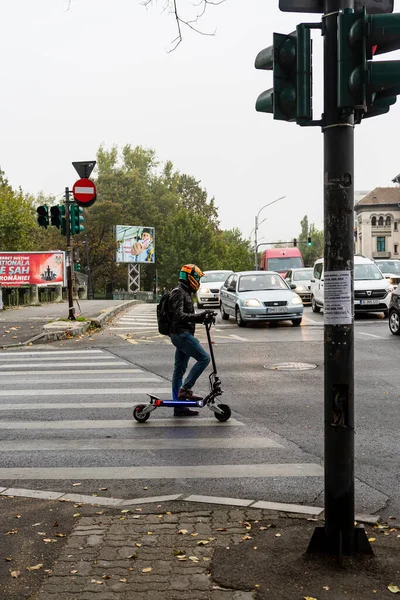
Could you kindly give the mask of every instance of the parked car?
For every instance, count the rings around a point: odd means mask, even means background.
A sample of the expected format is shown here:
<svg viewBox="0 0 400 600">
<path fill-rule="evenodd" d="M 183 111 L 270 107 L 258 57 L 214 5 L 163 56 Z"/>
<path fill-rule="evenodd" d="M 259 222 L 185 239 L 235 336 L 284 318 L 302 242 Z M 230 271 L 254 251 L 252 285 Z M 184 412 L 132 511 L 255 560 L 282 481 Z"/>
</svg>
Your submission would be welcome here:
<svg viewBox="0 0 400 600">
<path fill-rule="evenodd" d="M 303 304 L 301 298 L 294 292 L 278 273 L 261 271 L 232 272 L 220 290 L 220 307 L 222 319 L 228 320 L 230 316 L 235 317 L 238 326 L 243 327 L 250 322 L 268 321 L 273 322 L 289 320 L 297 327 L 301 324 L 303 312 Z"/>
<path fill-rule="evenodd" d="M 365 312 L 383 312 L 386 317 L 389 313 L 389 308 L 393 287 L 384 276 L 376 264 L 372 260 L 360 255 L 354 255 L 354 308 L 356 313 Z M 311 304 L 313 312 L 319 312 L 324 306 L 324 259 L 318 259 L 314 265 L 313 274 L 311 281 Z"/>
<path fill-rule="evenodd" d="M 221 286 L 232 272 L 231 270 L 215 270 L 213 271 L 204 271 L 204 275 L 201 279 L 199 289 L 196 294 L 197 300 L 197 306 L 199 309 L 205 306 L 219 306 L 220 300 L 220 296 L 219 294 Z"/>
<path fill-rule="evenodd" d="M 385 277 L 389 280 L 392 285 L 396 286 L 400 284 L 400 260 L 398 259 L 382 260 L 384 259 L 375 260 L 375 262 Z"/>
<path fill-rule="evenodd" d="M 311 301 L 311 281 L 313 272 L 313 268 L 294 268 L 296 269 L 291 269 L 286 273 L 285 280 L 288 283 L 292 290 L 300 296 L 303 302 L 309 304 Z"/>
<path fill-rule="evenodd" d="M 391 300 L 389 310 L 389 329 L 393 335 L 400 335 L 400 285 L 392 292 Z"/>
</svg>

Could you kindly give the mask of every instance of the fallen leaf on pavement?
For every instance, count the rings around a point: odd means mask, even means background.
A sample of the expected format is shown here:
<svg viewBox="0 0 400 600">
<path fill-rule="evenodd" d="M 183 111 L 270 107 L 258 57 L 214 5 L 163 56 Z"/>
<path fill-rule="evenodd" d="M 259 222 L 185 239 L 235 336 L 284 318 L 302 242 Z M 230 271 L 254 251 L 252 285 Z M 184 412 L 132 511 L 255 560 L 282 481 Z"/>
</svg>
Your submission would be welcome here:
<svg viewBox="0 0 400 600">
<path fill-rule="evenodd" d="M 56 537 L 66 537 L 66 534 L 60 532 L 56 532 Z"/>
<path fill-rule="evenodd" d="M 57 542 L 57 540 L 56 539 L 48 538 L 44 538 L 42 541 L 46 543 Z"/>
<path fill-rule="evenodd" d="M 72 487 L 76 487 L 82 485 L 81 483 L 74 483 L 73 482 Z"/>
<path fill-rule="evenodd" d="M 368 541 L 370 542 L 374 542 L 377 540 L 375 539 L 377 538 L 372 537 L 368 538 Z"/>
<path fill-rule="evenodd" d="M 78 513 L 73 514 L 73 518 L 74 516 L 75 518 L 81 516 L 81 513 L 78 512 Z"/>
<path fill-rule="evenodd" d="M 197 543 L 198 546 L 204 546 L 209 544 L 209 541 L 205 540 L 199 540 Z"/>
<path fill-rule="evenodd" d="M 304 600 L 317 600 L 317 598 L 308 596 L 304 596 L 303 599 Z"/>
<path fill-rule="evenodd" d="M 125 578 L 120 578 L 119 581 L 125 583 L 127 582 L 127 579 Z"/>
<path fill-rule="evenodd" d="M 137 547 L 141 547 L 143 545 L 140 543 L 135 543 L 136 548 Z"/>
<path fill-rule="evenodd" d="M 216 528 L 216 531 L 227 531 L 227 529 L 225 528 Z"/>
<path fill-rule="evenodd" d="M 109 575 L 106 574 L 102 576 L 102 580 L 103 579 L 107 580 L 112 578 L 111 577 L 113 576 Z"/>
<path fill-rule="evenodd" d="M 38 523 L 36 523 L 32 525 L 32 527 L 36 527 L 41 525 L 43 523 L 40 522 Z"/>
<path fill-rule="evenodd" d="M 7 532 L 6 535 L 8 535 L 17 534 L 18 532 L 18 528 L 14 528 L 16 529 L 13 529 Z"/>
<path fill-rule="evenodd" d="M 147 573 L 152 571 L 152 567 L 148 567 L 143 569 L 142 570 L 143 573 Z"/>
<path fill-rule="evenodd" d="M 10 573 L 11 577 L 16 578 L 18 578 L 20 575 L 20 571 L 11 571 Z"/>
<path fill-rule="evenodd" d="M 327 591 L 330 589 L 329 586 L 323 586 L 323 589 Z"/>
<path fill-rule="evenodd" d="M 100 511 L 96 512 L 96 515 L 103 515 L 104 513 L 104 511 Z"/>
<path fill-rule="evenodd" d="M 188 533 L 188 530 L 186 529 L 182 529 L 178 531 L 178 533 L 184 535 Z"/>
<path fill-rule="evenodd" d="M 26 567 L 28 571 L 33 571 L 38 570 L 43 567 L 43 563 L 39 563 L 39 564 L 31 566 L 28 566 Z"/>
<path fill-rule="evenodd" d="M 129 509 L 125 509 L 120 511 L 122 512 L 120 513 L 125 514 L 130 512 L 130 510 Z"/>
<path fill-rule="evenodd" d="M 75 574 L 79 571 L 76 569 L 74 569 L 70 571 L 71 574 Z"/>
<path fill-rule="evenodd" d="M 92 579 L 91 582 L 91 583 L 95 583 L 101 585 L 103 584 L 103 581 L 99 580 Z"/>
<path fill-rule="evenodd" d="M 16 513 L 15 518 L 19 519 L 20 517 L 21 519 L 21 515 L 17 514 Z"/>
<path fill-rule="evenodd" d="M 388 586 L 388 590 L 393 593 L 400 593 L 400 588 L 396 585 L 391 584 L 389 585 Z"/>
<path fill-rule="evenodd" d="M 275 537 L 281 537 L 281 535 L 282 534 L 279 533 L 275 534 Z"/>
<path fill-rule="evenodd" d="M 191 560 L 193 562 L 199 562 L 199 558 L 195 556 L 189 556 L 189 560 Z"/>
<path fill-rule="evenodd" d="M 12 557 L 5 557 L 5 561 L 10 562 L 13 560 Z"/>
</svg>

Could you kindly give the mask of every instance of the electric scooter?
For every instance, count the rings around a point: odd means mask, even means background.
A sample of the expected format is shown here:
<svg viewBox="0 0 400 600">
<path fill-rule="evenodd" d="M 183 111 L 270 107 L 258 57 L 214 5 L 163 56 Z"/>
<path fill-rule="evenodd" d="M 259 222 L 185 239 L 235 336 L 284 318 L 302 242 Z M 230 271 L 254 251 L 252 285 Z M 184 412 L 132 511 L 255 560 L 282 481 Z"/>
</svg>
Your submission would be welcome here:
<svg viewBox="0 0 400 600">
<path fill-rule="evenodd" d="M 213 370 L 209 377 L 210 391 L 202 400 L 164 400 L 152 394 L 147 394 L 150 398 L 149 404 L 140 404 L 134 407 L 133 414 L 134 419 L 140 423 L 144 423 L 149 419 L 151 412 L 160 407 L 186 408 L 195 407 L 202 408 L 207 407 L 213 412 L 216 419 L 221 422 L 227 421 L 231 415 L 231 408 L 226 404 L 216 404 L 214 399 L 223 394 L 221 386 L 221 382 L 217 374 L 217 370 L 210 332 L 211 327 L 215 322 L 216 312 L 210 312 L 204 322 Z"/>
</svg>

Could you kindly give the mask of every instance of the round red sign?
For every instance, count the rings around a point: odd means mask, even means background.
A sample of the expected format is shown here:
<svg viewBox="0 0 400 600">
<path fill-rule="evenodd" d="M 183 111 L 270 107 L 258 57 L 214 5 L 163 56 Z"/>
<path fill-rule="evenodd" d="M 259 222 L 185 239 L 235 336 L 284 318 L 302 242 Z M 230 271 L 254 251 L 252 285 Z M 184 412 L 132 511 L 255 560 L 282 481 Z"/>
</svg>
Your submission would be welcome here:
<svg viewBox="0 0 400 600">
<path fill-rule="evenodd" d="M 88 179 L 82 178 L 75 182 L 72 189 L 73 195 L 76 202 L 84 206 L 88 206 L 92 204 L 96 199 L 96 186 L 92 181 Z"/>
</svg>

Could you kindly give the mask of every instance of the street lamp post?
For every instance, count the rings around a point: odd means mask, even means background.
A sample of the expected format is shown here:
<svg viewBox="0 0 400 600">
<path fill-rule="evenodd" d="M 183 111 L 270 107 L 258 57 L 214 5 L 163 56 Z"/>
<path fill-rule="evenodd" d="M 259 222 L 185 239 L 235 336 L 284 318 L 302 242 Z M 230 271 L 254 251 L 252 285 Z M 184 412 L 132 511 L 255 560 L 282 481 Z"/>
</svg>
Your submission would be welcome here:
<svg viewBox="0 0 400 600">
<path fill-rule="evenodd" d="M 255 270 L 258 270 L 258 256 L 257 245 L 258 239 L 257 241 L 257 236 L 259 225 L 261 225 L 262 224 L 258 222 L 259 216 L 262 210 L 267 207 L 273 204 L 282 199 L 286 198 L 286 196 L 283 196 L 265 205 L 260 209 L 255 217 L 255 225 L 254 229 L 255 235 L 255 252 L 254 250 L 255 258 Z"/>
</svg>

